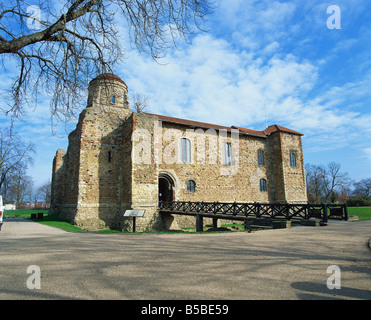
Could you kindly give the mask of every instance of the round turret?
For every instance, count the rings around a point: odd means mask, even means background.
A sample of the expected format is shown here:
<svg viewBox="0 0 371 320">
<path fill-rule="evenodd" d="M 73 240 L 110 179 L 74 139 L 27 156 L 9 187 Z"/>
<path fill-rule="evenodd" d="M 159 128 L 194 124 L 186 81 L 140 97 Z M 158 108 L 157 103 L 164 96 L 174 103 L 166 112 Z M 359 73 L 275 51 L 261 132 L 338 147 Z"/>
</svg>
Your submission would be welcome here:
<svg viewBox="0 0 371 320">
<path fill-rule="evenodd" d="M 96 106 L 105 107 L 112 107 L 129 109 L 128 95 L 128 91 L 127 86 L 123 80 L 119 77 L 111 73 L 106 73 L 99 75 L 95 78 L 89 83 L 88 94 L 88 100 L 87 107 L 92 107 Z"/>
</svg>

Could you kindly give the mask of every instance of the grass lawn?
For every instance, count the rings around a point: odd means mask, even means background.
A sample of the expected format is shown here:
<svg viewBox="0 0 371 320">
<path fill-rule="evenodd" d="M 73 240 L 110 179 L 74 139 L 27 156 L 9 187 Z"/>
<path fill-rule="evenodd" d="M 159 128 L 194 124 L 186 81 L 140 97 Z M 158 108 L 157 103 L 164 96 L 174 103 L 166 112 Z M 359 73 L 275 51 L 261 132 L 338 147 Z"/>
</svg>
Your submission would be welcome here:
<svg viewBox="0 0 371 320">
<path fill-rule="evenodd" d="M 22 218 L 31 219 L 31 213 L 44 213 L 44 216 L 42 220 L 35 219 L 34 221 L 46 225 L 58 228 L 64 230 L 68 231 L 81 232 L 88 232 L 75 226 L 68 222 L 60 218 L 56 215 L 52 215 L 48 216 L 48 210 L 38 209 L 20 209 L 16 210 L 9 210 L 4 212 L 4 218 Z M 108 230 L 115 233 L 119 231 L 114 231 Z"/>
<path fill-rule="evenodd" d="M 359 220 L 359 221 L 366 220 L 371 220 L 371 207 L 348 207 L 348 215 L 351 216 L 358 216 Z"/>
<path fill-rule="evenodd" d="M 56 215 L 47 216 L 48 210 L 38 209 L 21 209 L 17 210 L 9 210 L 4 212 L 4 218 L 22 218 L 31 219 L 31 214 L 41 212 L 45 214 L 42 220 L 33 220 L 33 221 L 46 225 L 62 229 L 62 230 L 78 232 L 93 232 L 91 231 L 87 231 L 75 226 L 68 222 L 60 218 Z M 371 207 L 348 207 L 348 216 L 358 216 L 359 221 L 367 220 L 371 220 Z M 121 231 L 105 229 L 96 232 L 103 233 L 122 233 Z M 233 225 L 222 225 L 227 227 L 231 227 Z M 244 226 L 241 224 L 237 224 L 242 228 Z M 194 231 L 190 230 L 188 231 Z M 189 228 L 190 229 L 194 228 Z"/>
</svg>

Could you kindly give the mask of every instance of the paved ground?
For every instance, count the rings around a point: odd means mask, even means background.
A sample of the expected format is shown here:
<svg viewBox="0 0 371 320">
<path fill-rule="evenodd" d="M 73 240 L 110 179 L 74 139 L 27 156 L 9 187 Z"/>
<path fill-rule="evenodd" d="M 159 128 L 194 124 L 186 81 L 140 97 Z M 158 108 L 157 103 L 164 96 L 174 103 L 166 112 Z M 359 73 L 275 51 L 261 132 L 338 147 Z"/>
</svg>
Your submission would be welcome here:
<svg viewBox="0 0 371 320">
<path fill-rule="evenodd" d="M 269 230 L 250 233 L 243 232 L 210 234 L 86 234 L 67 232 L 22 219 L 4 220 L 3 229 L 0 233 L 0 299 L 202 299 L 371 299 L 371 251 L 367 245 L 371 235 L 371 222 L 337 222 L 325 227 L 302 227 L 282 230 Z M 328 290 L 326 283 L 330 275 L 325 272 L 330 265 L 338 265 L 341 271 L 341 289 Z M 26 274 L 29 265 L 38 265 L 41 271 L 41 289 L 28 289 L 26 283 L 31 274 Z"/>
</svg>

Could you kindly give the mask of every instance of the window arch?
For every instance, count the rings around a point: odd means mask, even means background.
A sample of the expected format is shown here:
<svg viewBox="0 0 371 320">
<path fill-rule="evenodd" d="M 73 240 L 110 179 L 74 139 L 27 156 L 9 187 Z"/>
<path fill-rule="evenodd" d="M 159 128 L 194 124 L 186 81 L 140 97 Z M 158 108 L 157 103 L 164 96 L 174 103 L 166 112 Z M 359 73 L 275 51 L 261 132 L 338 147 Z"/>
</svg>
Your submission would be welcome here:
<svg viewBox="0 0 371 320">
<path fill-rule="evenodd" d="M 257 156 L 258 166 L 263 166 L 265 165 L 264 160 L 264 150 L 260 149 L 258 149 L 257 152 Z"/>
<path fill-rule="evenodd" d="M 296 154 L 294 152 L 290 152 L 289 156 L 290 166 L 292 167 L 296 167 Z"/>
<path fill-rule="evenodd" d="M 266 179 L 260 179 L 260 191 L 263 192 L 267 192 L 267 183 Z"/>
<path fill-rule="evenodd" d="M 184 163 L 191 163 L 191 142 L 189 139 L 185 138 L 181 138 L 180 140 L 180 144 L 179 148 L 180 152 L 180 161 Z"/>
<path fill-rule="evenodd" d="M 227 143 L 223 145 L 223 164 L 231 166 L 232 164 L 232 147 L 230 143 Z"/>
<path fill-rule="evenodd" d="M 196 184 L 195 186 L 195 181 L 191 180 L 188 180 L 187 183 L 187 191 L 190 192 L 195 192 L 195 188 Z"/>
</svg>

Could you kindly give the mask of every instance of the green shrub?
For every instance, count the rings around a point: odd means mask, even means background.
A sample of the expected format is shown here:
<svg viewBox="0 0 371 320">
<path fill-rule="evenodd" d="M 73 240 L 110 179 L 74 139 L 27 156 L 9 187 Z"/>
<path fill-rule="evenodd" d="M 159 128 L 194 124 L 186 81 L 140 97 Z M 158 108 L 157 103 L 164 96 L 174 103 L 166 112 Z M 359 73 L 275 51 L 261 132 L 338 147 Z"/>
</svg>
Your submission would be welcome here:
<svg viewBox="0 0 371 320">
<path fill-rule="evenodd" d="M 363 198 L 352 198 L 354 199 L 350 199 L 347 201 L 347 205 L 350 207 L 355 207 L 360 206 L 364 207 L 367 206 L 371 206 L 371 201 Z"/>
</svg>

